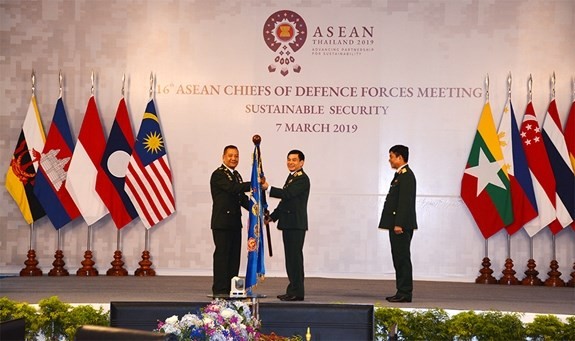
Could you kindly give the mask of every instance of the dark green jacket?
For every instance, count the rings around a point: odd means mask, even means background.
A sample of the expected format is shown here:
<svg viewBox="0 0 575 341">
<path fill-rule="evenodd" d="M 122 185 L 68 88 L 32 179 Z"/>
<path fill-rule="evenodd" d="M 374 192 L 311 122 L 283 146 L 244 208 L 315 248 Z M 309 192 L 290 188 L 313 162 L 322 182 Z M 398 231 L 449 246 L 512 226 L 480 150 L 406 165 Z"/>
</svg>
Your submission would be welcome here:
<svg viewBox="0 0 575 341">
<path fill-rule="evenodd" d="M 416 179 L 414 173 L 407 165 L 396 173 L 391 183 L 390 188 L 385 201 L 379 224 L 379 228 L 386 229 L 392 229 L 396 226 L 400 226 L 404 229 L 417 229 L 416 212 L 415 206 L 416 200 Z"/>
<path fill-rule="evenodd" d="M 307 206 L 310 189 L 310 180 L 306 173 L 302 169 L 289 176 L 283 188 L 270 187 L 270 197 L 280 198 L 281 200 L 276 209 L 272 212 L 270 216 L 273 221 L 279 220 L 277 225 L 278 229 L 283 230 L 295 229 L 302 230 L 308 230 L 308 225 Z"/>
</svg>

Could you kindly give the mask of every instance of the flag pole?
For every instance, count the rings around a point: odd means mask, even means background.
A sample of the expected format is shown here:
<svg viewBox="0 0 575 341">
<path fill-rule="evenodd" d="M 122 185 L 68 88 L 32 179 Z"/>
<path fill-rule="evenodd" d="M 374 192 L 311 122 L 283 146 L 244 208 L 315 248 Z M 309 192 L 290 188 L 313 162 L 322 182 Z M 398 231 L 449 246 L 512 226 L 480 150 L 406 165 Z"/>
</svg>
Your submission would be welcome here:
<svg viewBox="0 0 575 341">
<path fill-rule="evenodd" d="M 552 260 L 550 264 L 551 271 L 548 272 L 549 277 L 544 283 L 545 286 L 558 287 L 564 287 L 566 284 L 561 278 L 562 273 L 558 269 L 559 267 L 558 262 L 556 259 L 556 241 L 555 234 L 552 233 Z"/>
<path fill-rule="evenodd" d="M 81 263 L 82 267 L 77 270 L 76 275 L 79 276 L 98 276 L 98 269 L 94 268 L 95 262 L 92 260 L 93 256 L 91 249 L 92 239 L 92 225 L 88 225 L 87 232 L 87 248 L 84 254 L 84 259 Z"/>
<path fill-rule="evenodd" d="M 529 235 L 529 254 L 530 259 L 528 260 L 527 267 L 528 269 L 524 272 L 526 276 L 522 279 L 521 284 L 524 285 L 539 286 L 544 283 L 538 278 L 539 271 L 535 270 L 536 266 L 536 263 L 534 259 L 534 248 L 533 237 Z"/>
<path fill-rule="evenodd" d="M 128 271 L 123 267 L 125 263 L 123 262 L 122 257 L 123 257 L 121 249 L 122 249 L 121 244 L 121 228 L 118 228 L 117 231 L 117 237 L 116 235 L 117 240 L 116 244 L 117 246 L 113 256 L 114 260 L 110 264 L 113 266 L 107 270 L 106 275 L 109 276 L 128 276 Z M 123 101 L 125 95 L 125 73 L 123 73 L 122 78 L 121 96 Z"/>
<path fill-rule="evenodd" d="M 36 266 L 40 263 L 36 259 L 36 254 L 34 248 L 35 241 L 34 240 L 34 220 L 30 224 L 29 249 L 27 253 L 27 260 L 23 263 L 27 266 L 22 269 L 19 274 L 21 276 L 42 276 L 42 271 Z M 32 69 L 31 76 L 31 96 L 35 98 L 35 74 L 34 69 Z"/>
<path fill-rule="evenodd" d="M 40 263 L 36 259 L 36 255 L 33 244 L 34 234 L 34 221 L 30 225 L 30 236 L 29 249 L 27 253 L 27 260 L 23 263 L 27 266 L 22 269 L 19 274 L 21 276 L 43 276 L 43 271 L 36 266 Z"/>
<path fill-rule="evenodd" d="M 269 211 L 267 208 L 267 200 L 265 195 L 265 191 L 262 191 L 261 199 L 262 203 L 266 208 L 264 214 L 266 218 L 264 220 L 264 224 L 266 228 L 266 232 L 268 251 L 270 257 L 274 256 L 273 255 L 271 236 L 270 230 L 269 223 L 265 222 L 269 216 Z M 257 149 L 258 155 L 260 155 L 260 162 L 259 166 L 261 171 L 261 176 L 265 179 L 263 168 L 263 163 L 261 160 L 261 149 L 260 151 L 261 136 L 257 134 L 253 136 L 252 140 Z"/>
<path fill-rule="evenodd" d="M 516 271 L 513 270 L 513 262 L 511 258 L 511 236 L 507 232 L 507 257 L 505 261 L 505 268 L 502 272 L 503 276 L 499 279 L 498 283 L 500 284 L 515 285 L 520 284 L 519 280 L 515 277 Z"/>
<path fill-rule="evenodd" d="M 151 268 L 152 264 L 150 260 L 150 255 L 149 248 L 150 238 L 149 229 L 145 227 L 145 249 L 142 254 L 142 260 L 138 263 L 140 266 L 135 272 L 135 276 L 156 276 L 155 270 Z"/>
<path fill-rule="evenodd" d="M 61 229 L 57 229 L 57 250 L 55 253 L 55 259 L 53 263 L 52 262 L 53 267 L 48 274 L 50 276 L 68 276 L 69 272 L 64 268 L 65 264 L 64 259 L 63 261 L 64 256 L 61 245 L 61 240 L 62 238 L 61 233 Z"/>
</svg>

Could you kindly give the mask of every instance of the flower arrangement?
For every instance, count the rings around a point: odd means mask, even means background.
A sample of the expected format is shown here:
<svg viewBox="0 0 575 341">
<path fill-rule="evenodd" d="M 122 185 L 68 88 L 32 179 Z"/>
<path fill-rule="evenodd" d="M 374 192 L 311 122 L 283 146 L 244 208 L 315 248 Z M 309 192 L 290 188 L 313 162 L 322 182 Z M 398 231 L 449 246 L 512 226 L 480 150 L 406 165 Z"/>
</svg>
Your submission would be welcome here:
<svg viewBox="0 0 575 341">
<path fill-rule="evenodd" d="M 249 306 L 244 302 L 236 300 L 226 300 L 216 299 L 208 305 L 200 310 L 200 314 L 186 314 L 180 319 L 175 315 L 168 318 L 163 322 L 159 321 L 156 331 L 174 335 L 177 340 L 186 341 L 202 341 L 206 340 L 223 341 L 247 341 L 258 340 L 260 335 L 259 330 L 261 323 L 259 320 L 253 317 Z"/>
</svg>

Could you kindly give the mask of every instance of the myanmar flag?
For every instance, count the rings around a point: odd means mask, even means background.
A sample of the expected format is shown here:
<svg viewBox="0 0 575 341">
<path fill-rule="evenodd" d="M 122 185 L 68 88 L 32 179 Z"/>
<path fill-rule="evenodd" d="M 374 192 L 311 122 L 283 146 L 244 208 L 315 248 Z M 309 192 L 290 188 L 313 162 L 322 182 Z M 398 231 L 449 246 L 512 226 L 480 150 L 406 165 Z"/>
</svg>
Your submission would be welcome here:
<svg viewBox="0 0 575 341">
<path fill-rule="evenodd" d="M 513 221 L 513 216 L 509 178 L 504 166 L 503 155 L 489 102 L 486 102 L 483 108 L 462 180 L 461 196 L 472 215 L 483 236 L 487 239 Z"/>
</svg>

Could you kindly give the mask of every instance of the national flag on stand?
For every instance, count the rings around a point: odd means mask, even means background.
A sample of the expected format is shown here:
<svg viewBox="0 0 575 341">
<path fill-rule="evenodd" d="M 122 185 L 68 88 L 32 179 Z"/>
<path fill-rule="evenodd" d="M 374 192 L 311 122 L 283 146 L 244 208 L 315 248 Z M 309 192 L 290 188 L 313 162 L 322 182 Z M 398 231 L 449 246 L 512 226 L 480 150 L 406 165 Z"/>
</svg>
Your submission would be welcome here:
<svg viewBox="0 0 575 341">
<path fill-rule="evenodd" d="M 69 222 L 78 217 L 80 213 L 65 186 L 67 173 L 74 148 L 74 143 L 67 118 L 62 98 L 60 97 L 57 102 L 54 115 L 52 121 L 40 159 L 40 163 L 36 177 L 34 189 L 35 194 L 55 228 L 59 229 Z"/>
<path fill-rule="evenodd" d="M 510 184 L 508 176 L 504 168 L 504 159 L 489 102 L 486 102 L 483 108 L 466 166 L 462 181 L 461 196 L 471 213 L 477 225 L 486 240 L 501 229 L 513 222 L 513 212 L 511 202 Z"/>
<path fill-rule="evenodd" d="M 92 95 L 89 100 L 78 138 L 69 167 L 65 186 L 70 194 L 84 219 L 89 226 L 96 222 L 109 212 L 96 191 L 96 179 L 98 171 L 101 167 L 100 162 L 105 148 L 106 142 L 102 126 L 94 96 Z"/>
<path fill-rule="evenodd" d="M 150 228 L 175 212 L 175 203 L 171 171 L 159 120 L 153 98 L 147 105 L 134 146 L 128 167 L 126 178 L 125 189 L 146 228 Z"/>
<path fill-rule="evenodd" d="M 564 135 L 567 149 L 568 149 L 569 156 L 571 163 L 572 169 L 575 169 L 575 99 L 572 103 L 564 129 Z"/>
<path fill-rule="evenodd" d="M 267 205 L 264 200 L 261 185 L 259 180 L 261 177 L 262 168 L 259 145 L 254 148 L 251 178 L 251 192 L 249 206 L 249 218 L 248 239 L 247 243 L 248 249 L 248 262 L 246 272 L 246 288 L 250 291 L 257 283 L 259 278 L 265 276 L 264 241 L 263 237 L 264 215 Z"/>
<path fill-rule="evenodd" d="M 572 223 L 575 216 L 575 175 L 570 161 L 569 154 L 564 137 L 555 99 L 553 99 L 549 105 L 547 114 L 543 124 L 543 139 L 553 173 L 555 178 L 556 186 L 556 217 L 562 228 L 569 226 Z M 554 223 L 551 227 L 554 234 L 558 233 L 562 229 Z"/>
<path fill-rule="evenodd" d="M 507 232 L 511 235 L 518 231 L 528 222 L 534 219 L 537 215 L 537 210 L 536 201 L 531 178 L 524 150 L 521 143 L 521 139 L 511 100 L 509 99 L 504 108 L 498 131 L 499 136 L 503 143 L 501 147 L 505 162 L 504 166 L 510 179 L 511 197 L 513 212 L 513 222 L 505 227 Z"/>
<path fill-rule="evenodd" d="M 139 215 L 127 194 L 124 188 L 126 180 L 125 178 L 134 143 L 134 137 L 126 103 L 123 97 L 119 104 L 114 122 L 112 126 L 100 164 L 96 182 L 96 190 L 102 200 L 108 209 L 113 220 L 117 228 L 120 229 L 129 223 Z"/>
<path fill-rule="evenodd" d="M 532 103 L 530 101 L 527 105 L 520 131 L 524 149 L 531 174 L 537 205 L 539 216 L 524 226 L 526 232 L 532 237 L 544 228 L 555 221 L 558 224 L 555 218 L 555 197 L 555 181 L 549 161 L 539 126 Z"/>
<path fill-rule="evenodd" d="M 575 170 L 575 99 L 572 103 L 564 129 L 564 134 L 566 145 L 568 150 L 572 168 Z M 575 223 L 570 224 L 574 230 L 575 228 Z"/>
<path fill-rule="evenodd" d="M 41 153 L 43 149 L 46 140 L 35 96 L 32 95 L 28 109 L 6 176 L 5 185 L 7 190 L 18 206 L 26 222 L 30 224 L 46 215 L 34 192 L 34 185 Z"/>
</svg>

